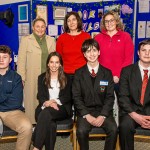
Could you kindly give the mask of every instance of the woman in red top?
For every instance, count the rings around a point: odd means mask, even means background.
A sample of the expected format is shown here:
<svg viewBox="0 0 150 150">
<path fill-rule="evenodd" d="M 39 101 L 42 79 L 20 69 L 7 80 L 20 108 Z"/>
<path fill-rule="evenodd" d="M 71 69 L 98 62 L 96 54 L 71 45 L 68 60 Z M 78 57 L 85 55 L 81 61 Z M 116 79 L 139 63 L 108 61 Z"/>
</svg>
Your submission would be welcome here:
<svg viewBox="0 0 150 150">
<path fill-rule="evenodd" d="M 123 31 L 124 27 L 123 23 L 122 23 L 120 18 L 118 14 L 112 11 L 110 11 L 105 14 L 104 15 L 101 21 L 101 33 L 95 36 L 95 40 L 97 40 L 99 44 L 100 48 L 100 54 L 101 52 L 99 59 L 100 64 L 109 69 L 112 71 L 113 77 L 115 83 L 116 85 L 119 81 L 121 69 L 126 66 L 132 64 L 133 60 L 134 47 L 133 44 L 131 37 L 129 34 L 129 33 Z"/>
<path fill-rule="evenodd" d="M 90 35 L 82 30 L 82 21 L 78 13 L 76 12 L 70 12 L 65 16 L 64 23 L 64 27 L 65 33 L 61 34 L 57 40 L 56 47 L 56 51 L 61 54 L 62 58 L 63 58 L 64 68 L 64 72 L 71 75 L 71 76 L 74 75 L 76 69 L 80 68 L 81 67 L 86 64 L 86 61 L 81 50 L 81 48 L 82 44 L 85 40 L 90 38 Z"/>
</svg>

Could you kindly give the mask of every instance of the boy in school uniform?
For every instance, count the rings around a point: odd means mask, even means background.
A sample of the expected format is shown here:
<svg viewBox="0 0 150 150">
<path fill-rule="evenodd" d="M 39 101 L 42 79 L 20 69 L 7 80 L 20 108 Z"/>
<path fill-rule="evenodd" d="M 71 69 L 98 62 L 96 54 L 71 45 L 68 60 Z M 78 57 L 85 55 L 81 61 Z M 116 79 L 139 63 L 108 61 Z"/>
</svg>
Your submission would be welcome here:
<svg viewBox="0 0 150 150">
<path fill-rule="evenodd" d="M 149 79 L 150 71 L 150 39 L 148 39 L 140 42 L 138 46 L 138 51 L 139 61 L 122 69 L 121 74 L 119 86 L 119 108 L 120 106 L 119 115 L 119 138 L 121 150 L 134 150 L 134 138 L 135 130 L 137 127 L 141 127 L 150 130 L 150 77 Z"/>
<path fill-rule="evenodd" d="M 84 55 L 87 60 L 87 64 L 76 71 L 73 83 L 72 91 L 73 93 L 74 104 L 77 114 L 77 136 L 80 147 L 81 150 L 89 150 L 89 141 L 88 139 L 90 130 L 92 129 L 92 126 L 97 127 L 102 127 L 105 131 L 107 135 L 104 150 L 115 150 L 117 137 L 117 126 L 113 116 L 114 93 L 114 84 L 112 74 L 110 70 L 100 65 L 98 61 L 98 58 L 100 54 L 100 51 L 98 43 L 93 39 L 88 39 L 83 43 L 82 47 L 82 51 Z"/>
</svg>

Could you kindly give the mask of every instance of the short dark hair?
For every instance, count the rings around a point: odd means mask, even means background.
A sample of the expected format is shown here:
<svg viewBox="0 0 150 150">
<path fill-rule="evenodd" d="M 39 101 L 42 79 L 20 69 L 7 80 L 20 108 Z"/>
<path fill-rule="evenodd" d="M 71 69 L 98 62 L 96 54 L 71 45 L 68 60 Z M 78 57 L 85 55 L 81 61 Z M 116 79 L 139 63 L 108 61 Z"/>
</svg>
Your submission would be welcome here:
<svg viewBox="0 0 150 150">
<path fill-rule="evenodd" d="M 145 45 L 150 45 L 150 39 L 146 39 L 146 40 L 141 41 L 138 46 L 138 51 L 140 51 L 141 47 Z"/>
<path fill-rule="evenodd" d="M 11 48 L 5 45 L 0 45 L 0 53 L 6 53 L 10 55 L 11 57 L 12 53 L 12 50 L 10 49 Z"/>
<path fill-rule="evenodd" d="M 89 48 L 96 47 L 96 48 L 99 52 L 100 48 L 99 45 L 97 41 L 93 39 L 88 39 L 84 41 L 82 45 L 82 52 L 85 53 Z"/>
<path fill-rule="evenodd" d="M 78 30 L 76 31 L 80 32 L 82 29 L 82 21 L 78 13 L 73 11 L 68 13 L 67 13 L 64 20 L 64 29 L 67 34 L 68 32 L 69 34 L 70 30 L 67 23 L 68 18 L 72 15 L 74 15 L 76 17 L 77 21 L 77 28 Z"/>
</svg>

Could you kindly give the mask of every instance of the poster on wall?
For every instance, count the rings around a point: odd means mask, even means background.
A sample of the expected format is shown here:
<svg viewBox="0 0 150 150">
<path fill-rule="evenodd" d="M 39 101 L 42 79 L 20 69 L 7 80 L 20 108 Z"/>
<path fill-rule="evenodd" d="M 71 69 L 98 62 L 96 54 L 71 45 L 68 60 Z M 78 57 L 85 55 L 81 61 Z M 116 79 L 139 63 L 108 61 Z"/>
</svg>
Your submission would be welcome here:
<svg viewBox="0 0 150 150">
<path fill-rule="evenodd" d="M 36 5 L 36 18 L 43 18 L 45 21 L 47 26 L 48 22 L 48 19 L 47 6 L 43 5 Z"/>
<path fill-rule="evenodd" d="M 19 5 L 18 8 L 18 16 L 19 20 L 17 21 L 22 22 L 28 22 L 28 5 L 26 4 L 24 5 Z"/>
<path fill-rule="evenodd" d="M 150 1 L 148 0 L 138 0 L 139 4 L 139 13 L 149 13 L 150 11 Z"/>
<path fill-rule="evenodd" d="M 53 17 L 56 21 L 56 19 L 61 20 L 59 19 L 64 19 L 67 12 L 67 8 L 65 7 L 60 7 L 54 6 L 53 9 Z"/>
<path fill-rule="evenodd" d="M 146 30 L 146 38 L 150 38 L 150 21 L 147 21 Z"/>
<path fill-rule="evenodd" d="M 138 38 L 145 38 L 145 34 L 146 26 L 146 21 L 138 21 Z"/>
</svg>

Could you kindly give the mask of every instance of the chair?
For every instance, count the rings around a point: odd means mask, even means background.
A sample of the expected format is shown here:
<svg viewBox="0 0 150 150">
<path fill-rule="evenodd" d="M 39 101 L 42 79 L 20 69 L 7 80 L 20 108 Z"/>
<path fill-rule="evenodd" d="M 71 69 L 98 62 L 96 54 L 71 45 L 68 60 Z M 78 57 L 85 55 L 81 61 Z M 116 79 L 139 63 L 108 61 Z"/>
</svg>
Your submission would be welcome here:
<svg viewBox="0 0 150 150">
<path fill-rule="evenodd" d="M 3 131 L 1 135 L 0 140 L 1 143 L 14 142 L 17 140 L 17 132 L 14 131 L 7 127 L 8 126 L 3 125 Z"/>
<path fill-rule="evenodd" d="M 150 139 L 150 129 L 144 129 L 140 127 L 138 127 L 137 129 L 136 127 L 136 132 L 134 136 L 134 138 L 146 139 Z"/>
<path fill-rule="evenodd" d="M 70 133 L 70 139 L 72 143 L 73 147 L 73 150 L 76 150 L 76 144 L 77 146 L 76 141 L 76 129 L 75 124 L 73 119 L 65 119 L 67 120 L 57 121 L 57 133 Z"/>
<path fill-rule="evenodd" d="M 102 137 L 106 137 L 107 136 L 103 128 L 99 127 L 93 127 L 89 134 L 89 138 L 93 138 Z M 119 140 L 117 137 L 116 150 L 120 149 L 119 148 Z M 80 150 L 80 147 L 78 141 L 77 144 L 77 150 Z"/>
<path fill-rule="evenodd" d="M 68 119 L 61 121 L 57 121 L 57 133 L 70 133 L 70 138 L 73 145 L 73 150 L 76 150 L 76 131 L 74 121 L 73 119 Z M 17 140 L 17 132 L 14 131 L 4 125 L 3 126 L 3 130 L 2 134 L 0 138 L 0 141 L 1 143 L 14 142 Z"/>
<path fill-rule="evenodd" d="M 136 133 L 134 135 L 134 139 L 149 139 L 150 141 L 150 130 L 148 129 L 144 129 L 140 127 L 137 127 L 136 129 Z M 120 146 L 119 145 L 118 150 L 120 150 Z"/>
</svg>

